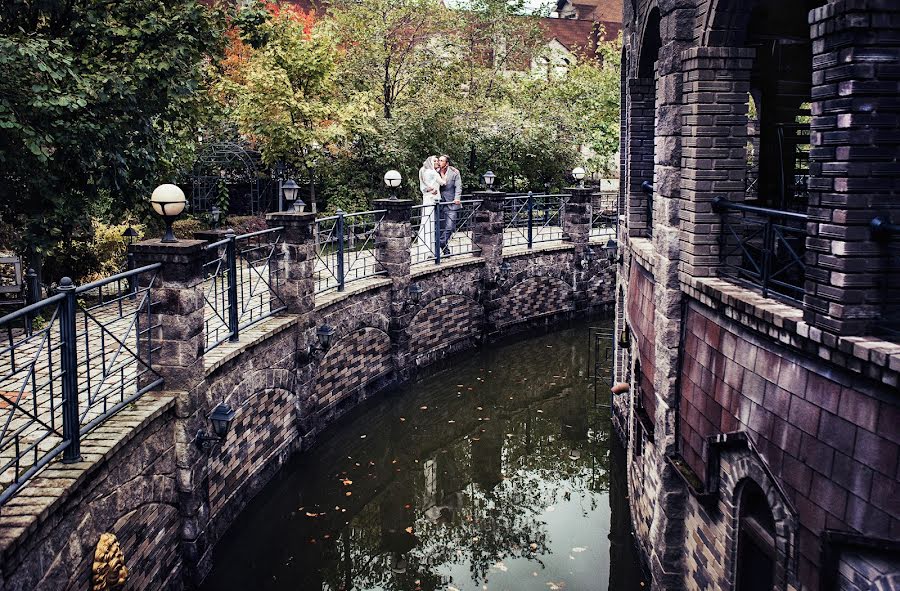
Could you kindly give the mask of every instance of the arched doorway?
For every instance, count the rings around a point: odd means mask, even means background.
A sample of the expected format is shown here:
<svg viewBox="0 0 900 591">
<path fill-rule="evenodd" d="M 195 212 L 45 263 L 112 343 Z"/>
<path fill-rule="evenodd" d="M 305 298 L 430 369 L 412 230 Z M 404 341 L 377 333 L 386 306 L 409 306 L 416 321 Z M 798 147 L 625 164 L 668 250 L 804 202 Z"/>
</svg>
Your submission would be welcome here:
<svg viewBox="0 0 900 591">
<path fill-rule="evenodd" d="M 754 481 L 747 479 L 742 486 L 738 511 L 737 567 L 736 574 L 736 591 L 769 591 L 774 587 L 776 561 L 775 524 L 772 511 L 760 486 Z"/>
</svg>

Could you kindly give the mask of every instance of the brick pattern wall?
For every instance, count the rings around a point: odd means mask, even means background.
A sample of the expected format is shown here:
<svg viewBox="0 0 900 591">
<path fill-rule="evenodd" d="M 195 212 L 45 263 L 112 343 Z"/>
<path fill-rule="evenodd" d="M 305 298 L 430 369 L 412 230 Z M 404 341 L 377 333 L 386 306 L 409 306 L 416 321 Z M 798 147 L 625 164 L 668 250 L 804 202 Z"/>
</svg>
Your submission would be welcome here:
<svg viewBox="0 0 900 591">
<path fill-rule="evenodd" d="M 227 440 L 210 455 L 209 482 L 208 491 L 211 514 L 217 514 L 230 495 L 241 488 L 240 484 L 248 480 L 266 464 L 272 455 L 278 452 L 284 444 L 296 438 L 295 415 L 291 392 L 278 388 L 270 388 L 252 395 L 238 408 Z"/>
<path fill-rule="evenodd" d="M 571 296 L 571 286 L 560 279 L 546 276 L 540 277 L 531 277 L 518 282 L 511 287 L 501 303 L 500 326 L 514 324 L 529 319 L 544 315 L 570 311 L 574 309 L 574 303 Z"/>
<path fill-rule="evenodd" d="M 897 249 L 873 240 L 867 224 L 877 214 L 890 215 L 896 224 L 900 214 L 900 136 L 897 132 L 900 109 L 900 42 L 900 4 L 893 2 L 872 2 L 841 0 L 814 10 L 810 17 L 813 44 L 812 107 L 806 283 L 805 318 L 810 323 L 828 332 L 845 335 L 868 334 L 886 314 L 900 315 L 900 278 Z"/>
<path fill-rule="evenodd" d="M 683 458 L 702 479 L 706 477 L 702 440 L 717 433 L 746 429 L 799 513 L 800 574 L 802 583 L 815 588 L 820 558 L 819 536 L 824 528 L 854 531 L 876 537 L 897 537 L 900 532 L 900 498 L 894 493 L 900 472 L 900 408 L 895 393 L 841 371 L 834 370 L 761 341 L 697 304 L 691 304 L 687 313 L 679 423 Z"/>
<path fill-rule="evenodd" d="M 476 302 L 461 295 L 447 295 L 431 301 L 415 314 L 409 326 L 409 350 L 411 354 L 416 355 L 448 346 L 462 339 L 474 337 L 480 334 L 483 315 L 483 308 Z"/>
<path fill-rule="evenodd" d="M 360 388 L 392 370 L 390 339 L 385 332 L 372 328 L 361 328 L 341 338 L 334 343 L 319 367 L 318 378 L 315 388 L 315 397 L 317 401 L 317 412 L 322 412 L 344 399 L 352 395 Z"/>
<path fill-rule="evenodd" d="M 627 103 L 626 107 L 628 115 L 626 189 L 627 195 L 626 217 L 629 236 L 646 236 L 648 227 L 647 197 L 640 187 L 644 180 L 653 181 L 654 158 L 655 100 L 655 83 L 653 79 L 633 78 L 627 81 Z"/>
<path fill-rule="evenodd" d="M 634 333 L 634 344 L 637 348 L 640 365 L 640 374 L 635 376 L 635 382 L 639 385 L 641 397 L 640 401 L 647 414 L 652 420 L 656 412 L 656 398 L 653 377 L 655 373 L 655 349 L 656 343 L 654 290 L 655 286 L 651 275 L 639 265 L 632 264 L 629 281 L 629 296 L 627 306 L 628 317 L 631 323 L 631 328 Z"/>
</svg>

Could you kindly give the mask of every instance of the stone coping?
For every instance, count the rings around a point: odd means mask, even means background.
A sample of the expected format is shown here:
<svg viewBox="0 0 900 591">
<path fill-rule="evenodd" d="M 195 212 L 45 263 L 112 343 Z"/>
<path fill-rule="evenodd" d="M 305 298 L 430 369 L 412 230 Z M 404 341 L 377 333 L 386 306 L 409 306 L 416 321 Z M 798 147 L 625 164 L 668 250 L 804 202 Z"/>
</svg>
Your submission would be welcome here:
<svg viewBox="0 0 900 591">
<path fill-rule="evenodd" d="M 174 406 L 176 397 L 184 393 L 169 391 L 157 391 L 146 393 L 98 426 L 81 440 L 82 461 L 65 465 L 57 458 L 22 487 L 0 510 L 0 563 L 5 563 L 11 554 L 25 542 L 46 521 L 60 508 L 70 495 L 76 492 L 90 478 L 96 474 L 108 460 L 159 416 Z"/>
<path fill-rule="evenodd" d="M 344 300 L 352 296 L 362 292 L 387 286 L 391 286 L 392 282 L 390 278 L 382 276 L 375 276 L 345 283 L 345 290 L 341 292 L 335 290 L 322 294 L 316 294 L 315 299 L 315 310 L 318 311 Z"/>
<path fill-rule="evenodd" d="M 522 245 L 503 250 L 503 256 L 504 260 L 508 258 L 514 258 L 542 252 L 553 252 L 569 250 L 574 250 L 574 244 L 570 242 L 563 242 L 556 241 L 552 242 L 535 243 L 532 249 L 528 249 L 526 245 Z"/>
<path fill-rule="evenodd" d="M 410 279 L 424 277 L 445 270 L 469 266 L 482 265 L 485 261 L 483 257 L 469 254 L 471 255 L 451 256 L 449 260 L 442 260 L 440 264 L 436 265 L 429 261 L 418 263 L 411 267 Z"/>
<path fill-rule="evenodd" d="M 834 336 L 803 321 L 803 309 L 771 298 L 764 298 L 754 291 L 719 278 L 696 278 L 681 272 L 680 277 L 683 291 L 689 296 L 723 313 L 727 317 L 745 326 L 767 335 L 785 344 L 895 388 L 900 384 L 900 344 L 869 336 Z"/>
<path fill-rule="evenodd" d="M 635 259 L 652 275 L 654 270 L 655 251 L 651 239 L 643 237 L 629 237 L 628 242 Z"/>
<path fill-rule="evenodd" d="M 235 342 L 225 341 L 203 355 L 205 375 L 208 377 L 225 364 L 240 354 L 246 349 L 255 345 L 295 325 L 299 320 L 301 316 L 294 314 L 273 316 L 240 331 L 239 340 Z"/>
</svg>

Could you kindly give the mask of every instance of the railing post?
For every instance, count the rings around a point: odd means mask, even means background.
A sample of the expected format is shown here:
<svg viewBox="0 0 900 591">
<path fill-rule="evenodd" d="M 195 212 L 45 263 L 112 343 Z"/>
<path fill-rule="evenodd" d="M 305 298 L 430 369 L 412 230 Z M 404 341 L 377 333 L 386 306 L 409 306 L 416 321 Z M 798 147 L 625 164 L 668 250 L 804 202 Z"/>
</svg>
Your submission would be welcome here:
<svg viewBox="0 0 900 591">
<path fill-rule="evenodd" d="M 34 269 L 29 267 L 26 272 L 25 278 L 26 290 L 26 306 L 38 302 L 41 298 L 39 277 Z M 32 335 L 32 328 L 33 314 L 27 314 L 25 318 L 26 332 L 28 335 Z"/>
<path fill-rule="evenodd" d="M 60 335 L 60 349 L 62 373 L 62 390 L 63 400 L 62 404 L 63 438 L 68 445 L 63 452 L 63 463 L 73 463 L 81 460 L 80 449 L 80 425 L 78 407 L 78 391 L 77 370 L 78 372 L 76 325 L 76 309 L 75 286 L 70 277 L 63 277 L 57 290 L 65 296 L 60 305 L 59 313 Z"/>
<path fill-rule="evenodd" d="M 374 252 L 376 260 L 391 281 L 389 332 L 391 344 L 391 355 L 395 371 L 401 371 L 406 367 L 405 354 L 408 350 L 408 337 L 406 329 L 417 308 L 409 294 L 410 282 L 411 250 L 413 235 L 411 223 L 412 201 L 407 199 L 381 199 L 374 202 L 373 208 L 386 210 L 383 218 L 376 228 L 374 244 Z"/>
<path fill-rule="evenodd" d="M 763 240 L 762 247 L 763 251 L 762 270 L 762 297 L 767 298 L 768 296 L 771 267 L 772 249 L 774 248 L 774 238 L 773 221 L 771 217 L 767 217 L 766 220 L 763 233 Z"/>
<path fill-rule="evenodd" d="M 345 246 L 344 239 L 344 218 L 345 212 L 337 210 L 336 231 L 338 240 L 337 263 L 337 280 L 338 282 L 337 291 L 344 291 L 345 286 L 344 253 Z"/>
<path fill-rule="evenodd" d="M 315 224 L 315 213 L 306 213 L 279 212 L 267 214 L 266 220 L 269 227 L 283 227 L 282 238 L 284 256 L 278 264 L 284 267 L 278 270 L 283 278 L 282 282 L 273 285 L 290 314 L 303 314 L 311 311 L 314 307 L 314 268 L 316 257 L 314 232 Z M 275 261 L 271 261 L 269 266 L 276 265 Z"/>
<path fill-rule="evenodd" d="M 435 210 L 435 214 L 434 227 L 435 231 L 434 242 L 435 264 L 440 264 L 441 260 L 441 244 L 442 222 L 443 212 L 442 208 L 443 204 L 439 201 L 434 204 Z"/>
<path fill-rule="evenodd" d="M 528 212 L 527 223 L 527 245 L 528 249 L 532 249 L 533 245 L 533 209 L 534 207 L 533 192 L 529 190 L 527 198 L 527 208 Z"/>
<path fill-rule="evenodd" d="M 228 306 L 228 316 L 229 330 L 231 334 L 229 340 L 236 343 L 239 339 L 239 318 L 237 288 L 237 267 L 236 236 L 233 230 L 229 230 L 226 235 L 228 241 L 226 244 L 226 263 L 228 267 L 228 277 L 227 290 L 229 303 Z"/>
</svg>

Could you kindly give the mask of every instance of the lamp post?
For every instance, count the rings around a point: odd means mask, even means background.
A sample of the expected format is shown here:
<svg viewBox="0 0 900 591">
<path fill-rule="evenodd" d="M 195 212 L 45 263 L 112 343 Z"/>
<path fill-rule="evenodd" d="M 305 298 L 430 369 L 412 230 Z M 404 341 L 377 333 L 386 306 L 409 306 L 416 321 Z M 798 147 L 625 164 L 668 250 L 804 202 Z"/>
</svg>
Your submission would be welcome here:
<svg viewBox="0 0 900 591">
<path fill-rule="evenodd" d="M 292 178 L 282 184 L 282 192 L 285 200 L 292 204 L 287 211 L 294 213 L 303 213 L 306 205 L 302 200 L 298 198 L 299 186 Z"/>
<path fill-rule="evenodd" d="M 402 176 L 397 170 L 391 169 L 384 174 L 384 183 L 389 189 L 391 194 L 389 199 L 393 200 L 397 200 L 397 190 L 400 185 L 402 180 Z"/>
<path fill-rule="evenodd" d="M 172 225 L 175 219 L 184 211 L 186 204 L 186 199 L 182 190 L 174 184 L 162 184 L 153 191 L 150 201 L 152 206 L 156 213 L 163 217 L 166 227 L 165 233 L 161 241 L 164 243 L 173 243 L 178 241 L 174 234 Z"/>
<path fill-rule="evenodd" d="M 492 186 L 493 187 L 496 176 L 492 171 L 489 170 L 483 174 L 483 181 L 485 186 L 488 191 L 493 191 Z"/>
<path fill-rule="evenodd" d="M 217 205 L 213 205 L 210 211 L 210 217 L 212 224 L 212 229 L 215 230 L 217 229 L 221 216 L 221 209 Z"/>
<path fill-rule="evenodd" d="M 575 180 L 579 182 L 579 187 L 584 189 L 584 180 L 586 173 L 585 169 L 581 165 L 572 170 L 572 174 Z"/>
</svg>

